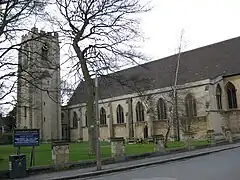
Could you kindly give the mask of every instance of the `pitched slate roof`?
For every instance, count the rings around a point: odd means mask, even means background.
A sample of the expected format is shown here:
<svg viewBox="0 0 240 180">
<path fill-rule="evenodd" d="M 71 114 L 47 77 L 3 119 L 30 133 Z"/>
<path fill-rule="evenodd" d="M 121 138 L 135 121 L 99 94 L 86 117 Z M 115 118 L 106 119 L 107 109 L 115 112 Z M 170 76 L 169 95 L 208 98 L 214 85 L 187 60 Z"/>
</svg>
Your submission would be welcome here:
<svg viewBox="0 0 240 180">
<path fill-rule="evenodd" d="M 181 55 L 179 73 L 178 84 L 182 84 L 207 79 L 212 79 L 221 75 L 231 75 L 240 73 L 240 37 L 235 38 L 224 41 L 188 51 L 182 53 Z M 102 99 L 136 92 L 133 82 L 138 82 L 137 87 L 148 89 L 163 88 L 173 85 L 174 72 L 176 67 L 177 59 L 177 55 L 173 55 L 159 60 L 149 62 L 145 64 L 120 71 L 111 75 L 99 77 L 100 93 L 101 100 Z M 85 83 L 83 80 L 78 86 L 69 101 L 67 105 L 73 105 L 86 102 L 86 90 Z"/>
</svg>

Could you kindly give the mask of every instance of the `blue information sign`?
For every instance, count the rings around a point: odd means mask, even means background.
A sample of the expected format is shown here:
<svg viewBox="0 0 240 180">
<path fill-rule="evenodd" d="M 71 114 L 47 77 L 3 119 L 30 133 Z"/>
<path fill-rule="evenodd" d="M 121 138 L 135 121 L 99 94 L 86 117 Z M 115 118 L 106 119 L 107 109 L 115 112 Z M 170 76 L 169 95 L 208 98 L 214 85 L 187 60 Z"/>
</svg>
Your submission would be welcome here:
<svg viewBox="0 0 240 180">
<path fill-rule="evenodd" d="M 13 137 L 14 141 L 13 144 L 15 147 L 28 146 L 39 146 L 40 140 L 40 134 L 39 129 L 15 129 L 14 132 L 14 139 Z"/>
</svg>

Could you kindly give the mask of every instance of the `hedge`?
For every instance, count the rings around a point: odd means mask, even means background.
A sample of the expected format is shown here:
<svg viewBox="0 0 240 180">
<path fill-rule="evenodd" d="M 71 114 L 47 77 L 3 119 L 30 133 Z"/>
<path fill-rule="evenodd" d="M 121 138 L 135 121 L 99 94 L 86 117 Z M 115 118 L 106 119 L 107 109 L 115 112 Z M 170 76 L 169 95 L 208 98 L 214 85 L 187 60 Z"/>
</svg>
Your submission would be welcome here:
<svg viewBox="0 0 240 180">
<path fill-rule="evenodd" d="M 2 133 L 4 134 L 0 133 L 0 145 L 8 145 L 13 143 L 13 134 L 11 133 Z"/>
</svg>

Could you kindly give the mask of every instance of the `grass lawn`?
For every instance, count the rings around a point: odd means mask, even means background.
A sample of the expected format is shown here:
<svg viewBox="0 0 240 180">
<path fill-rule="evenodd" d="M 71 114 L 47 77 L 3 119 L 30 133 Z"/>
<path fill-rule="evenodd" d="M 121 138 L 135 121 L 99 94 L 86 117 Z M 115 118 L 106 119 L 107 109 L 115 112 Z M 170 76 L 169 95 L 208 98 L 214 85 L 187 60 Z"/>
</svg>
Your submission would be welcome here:
<svg viewBox="0 0 240 180">
<path fill-rule="evenodd" d="M 70 144 L 70 161 L 72 162 L 76 161 L 85 160 L 95 159 L 95 156 L 92 156 L 88 154 L 88 142 L 84 142 L 80 143 L 74 143 Z M 43 165 L 47 165 L 51 164 L 51 144 L 41 144 L 40 146 L 35 148 L 35 165 L 38 166 Z M 135 154 L 139 154 L 149 152 L 153 152 L 153 144 L 126 144 L 126 148 L 125 151 L 127 155 Z M 0 170 L 7 170 L 8 168 L 8 159 L 9 155 L 14 154 L 15 154 L 16 150 L 13 146 L 9 145 L 7 146 L 0 146 Z M 110 143 L 103 142 L 102 144 L 101 142 L 101 157 L 104 158 L 109 157 L 111 156 L 111 152 Z M 183 142 L 169 142 L 168 144 L 168 148 L 166 149 L 174 149 L 181 148 L 185 145 L 184 144 Z M 30 155 L 31 151 L 31 147 L 23 147 L 25 148 L 21 148 L 21 154 L 26 154 L 27 158 L 27 163 L 29 166 Z M 193 141 L 192 144 L 196 146 L 199 146 L 207 144 L 207 141 Z"/>
</svg>

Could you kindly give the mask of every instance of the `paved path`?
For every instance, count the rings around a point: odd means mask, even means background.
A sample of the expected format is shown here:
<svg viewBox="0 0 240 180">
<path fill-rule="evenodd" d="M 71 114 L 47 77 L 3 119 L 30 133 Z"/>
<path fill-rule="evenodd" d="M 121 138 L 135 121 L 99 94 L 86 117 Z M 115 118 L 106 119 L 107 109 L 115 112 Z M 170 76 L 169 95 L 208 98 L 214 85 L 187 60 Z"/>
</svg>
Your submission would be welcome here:
<svg viewBox="0 0 240 180">
<path fill-rule="evenodd" d="M 187 161 L 180 161 L 153 166 L 149 166 L 144 168 L 136 169 L 131 171 L 112 174 L 99 177 L 91 178 L 97 180 L 153 180 L 240 180 L 240 148 L 235 149 L 224 151 L 204 156 L 186 160 Z"/>
<path fill-rule="evenodd" d="M 194 155 L 199 153 L 222 149 L 234 147 L 239 147 L 240 145 L 240 143 L 236 143 L 238 144 L 233 144 L 216 147 L 214 147 L 188 152 L 174 154 L 163 156 L 151 158 L 149 158 L 133 161 L 122 163 L 112 164 L 103 166 L 103 171 L 105 170 L 109 170 L 113 169 L 126 167 L 129 166 L 134 166 L 138 164 L 142 164 L 152 162 L 156 162 L 166 160 L 173 158 L 181 157 L 190 155 Z M 32 176 L 22 179 L 23 180 L 32 180 L 30 179 L 39 180 L 48 180 L 55 179 L 72 176 L 76 176 L 80 174 L 90 173 L 95 172 L 96 168 L 95 167 L 93 168 L 87 168 L 83 169 L 71 170 L 66 171 L 49 173 L 40 175 Z M 239 178 L 238 180 L 240 179 L 240 176 Z"/>
</svg>

